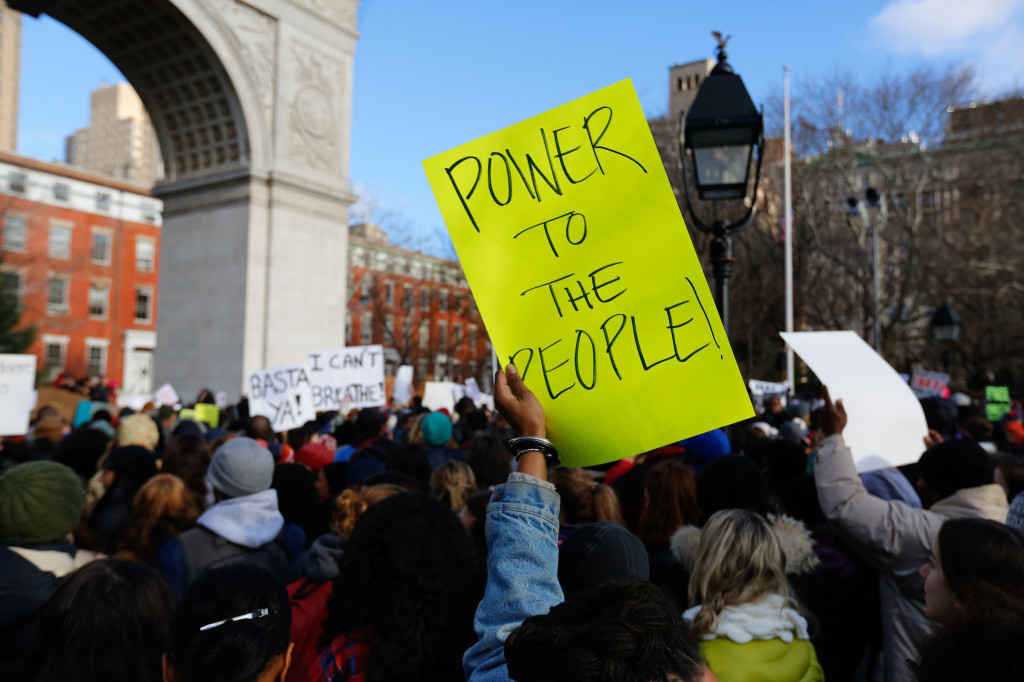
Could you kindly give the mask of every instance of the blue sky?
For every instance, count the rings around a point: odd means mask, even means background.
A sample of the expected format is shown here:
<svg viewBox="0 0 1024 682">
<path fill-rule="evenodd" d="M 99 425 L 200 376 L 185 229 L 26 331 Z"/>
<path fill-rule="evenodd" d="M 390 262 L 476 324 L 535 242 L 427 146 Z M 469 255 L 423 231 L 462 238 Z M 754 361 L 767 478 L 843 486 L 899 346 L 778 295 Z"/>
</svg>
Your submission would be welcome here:
<svg viewBox="0 0 1024 682">
<path fill-rule="evenodd" d="M 407 231 L 436 236 L 443 224 L 419 162 L 427 157 L 546 110 L 626 77 L 631 78 L 647 115 L 656 117 L 667 109 L 669 66 L 714 55 L 713 29 L 733 36 L 728 51 L 731 62 L 758 103 L 782 90 L 783 66 L 790 65 L 795 92 L 803 79 L 814 79 L 844 69 L 865 83 L 886 70 L 902 72 L 921 65 L 941 67 L 957 61 L 975 65 L 987 95 L 1024 85 L 1024 0 L 864 0 L 844 3 L 799 0 L 698 2 L 575 0 L 463 1 L 363 0 L 359 12 L 360 37 L 355 58 L 351 171 L 353 186 L 376 210 Z M 88 123 L 89 93 L 103 82 L 121 81 L 120 73 L 84 39 L 52 20 L 24 18 L 19 138 L 19 153 L 48 160 L 63 157 L 63 137 Z"/>
</svg>

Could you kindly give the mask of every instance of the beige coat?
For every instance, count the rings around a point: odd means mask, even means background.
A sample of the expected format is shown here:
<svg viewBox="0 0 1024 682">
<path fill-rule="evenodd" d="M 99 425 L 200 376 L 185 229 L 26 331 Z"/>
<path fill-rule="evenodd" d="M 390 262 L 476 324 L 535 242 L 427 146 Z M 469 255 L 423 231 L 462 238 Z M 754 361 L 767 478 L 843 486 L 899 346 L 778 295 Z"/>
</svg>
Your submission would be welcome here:
<svg viewBox="0 0 1024 682">
<path fill-rule="evenodd" d="M 931 633 L 935 624 L 924 616 L 924 583 L 917 571 L 926 563 L 942 523 L 949 518 L 982 518 L 1005 522 L 1008 506 L 1006 495 L 1000 486 L 992 484 L 960 490 L 936 503 L 929 510 L 913 508 L 899 501 L 889 501 L 870 495 L 861 482 L 850 451 L 839 434 L 825 439 L 819 447 L 815 464 L 815 477 L 821 508 L 836 532 L 879 570 L 883 637 L 884 681 L 889 682 L 909 682 L 913 679 L 906 662 L 917 657 L 917 645 Z"/>
</svg>

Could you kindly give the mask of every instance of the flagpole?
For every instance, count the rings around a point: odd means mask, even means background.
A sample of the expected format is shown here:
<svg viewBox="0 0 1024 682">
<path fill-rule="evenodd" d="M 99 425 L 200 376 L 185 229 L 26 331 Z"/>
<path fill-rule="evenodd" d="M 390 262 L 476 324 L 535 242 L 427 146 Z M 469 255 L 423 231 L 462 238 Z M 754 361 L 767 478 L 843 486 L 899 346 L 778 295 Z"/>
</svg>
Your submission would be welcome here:
<svg viewBox="0 0 1024 682">
<path fill-rule="evenodd" d="M 785 319 L 786 331 L 790 333 L 794 332 L 793 289 L 793 255 L 792 251 L 793 231 L 791 160 L 792 153 L 791 144 L 790 94 L 789 65 L 784 67 L 784 152 L 785 232 Z M 787 345 L 786 354 L 786 377 L 790 396 L 795 395 L 795 366 L 793 349 Z"/>
</svg>

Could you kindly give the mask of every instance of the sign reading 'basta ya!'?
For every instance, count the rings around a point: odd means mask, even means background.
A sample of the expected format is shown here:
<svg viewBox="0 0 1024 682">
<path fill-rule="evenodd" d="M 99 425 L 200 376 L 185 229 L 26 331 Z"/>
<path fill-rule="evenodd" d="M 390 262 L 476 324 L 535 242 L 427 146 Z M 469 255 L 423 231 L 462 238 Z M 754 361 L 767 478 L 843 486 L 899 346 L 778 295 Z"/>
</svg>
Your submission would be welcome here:
<svg viewBox="0 0 1024 682">
<path fill-rule="evenodd" d="M 501 364 L 512 362 L 545 406 L 550 434 L 566 465 L 598 464 L 642 452 L 752 416 L 752 407 L 646 120 L 630 82 L 625 80 L 535 117 L 426 160 L 423 164 Z"/>
</svg>

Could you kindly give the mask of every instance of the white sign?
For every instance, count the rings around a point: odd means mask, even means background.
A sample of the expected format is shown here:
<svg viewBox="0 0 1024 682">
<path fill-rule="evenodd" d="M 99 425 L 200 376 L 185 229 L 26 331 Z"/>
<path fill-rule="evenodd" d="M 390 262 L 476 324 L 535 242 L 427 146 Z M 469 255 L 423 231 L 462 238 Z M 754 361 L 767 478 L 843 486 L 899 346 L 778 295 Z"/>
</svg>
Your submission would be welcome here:
<svg viewBox="0 0 1024 682">
<path fill-rule="evenodd" d="M 387 405 L 384 371 L 384 354 L 382 345 L 369 345 L 310 352 L 308 358 L 314 407 L 316 411 L 338 410 L 343 400 L 351 399 L 351 409 Z"/>
<path fill-rule="evenodd" d="M 910 386 L 915 395 L 919 398 L 936 397 L 945 397 L 948 387 L 950 376 L 944 373 L 919 370 L 914 370 L 912 377 L 910 379 Z"/>
<path fill-rule="evenodd" d="M 475 378 L 471 377 L 464 381 L 466 387 L 467 395 L 473 400 L 476 405 L 478 405 L 482 402 L 481 393 L 478 384 Z"/>
<path fill-rule="evenodd" d="M 849 420 L 843 435 L 861 472 L 916 462 L 924 449 L 923 439 L 927 434 L 926 420 L 918 399 L 890 365 L 855 333 L 850 331 L 782 333 L 783 339 L 804 361 L 827 387 L 834 402 L 842 398 Z"/>
<path fill-rule="evenodd" d="M 180 398 L 178 394 L 170 383 L 165 383 L 156 391 L 154 395 L 157 405 L 169 405 L 174 406 L 181 402 Z"/>
<path fill-rule="evenodd" d="M 413 379 L 413 367 L 410 365 L 402 365 L 397 370 L 393 386 L 392 396 L 396 403 L 407 405 L 411 399 Z"/>
<path fill-rule="evenodd" d="M 787 395 L 788 391 L 788 384 L 785 382 L 772 382 L 750 379 L 748 385 L 752 394 L 756 396 L 778 396 L 783 397 Z"/>
<path fill-rule="evenodd" d="M 8 354 L 0 354 L 0 435 L 25 435 L 28 431 L 31 411 L 35 403 L 34 390 L 37 359 L 34 355 Z"/>
<path fill-rule="evenodd" d="M 153 401 L 154 397 L 152 394 L 121 394 L 117 396 L 116 403 L 117 407 L 128 407 L 137 412 L 141 412 L 147 403 Z"/>
<path fill-rule="evenodd" d="M 217 407 L 223 410 L 225 408 L 229 405 L 229 399 L 228 395 L 226 391 L 217 391 L 215 394 L 215 403 Z"/>
<path fill-rule="evenodd" d="M 423 406 L 435 411 L 444 408 L 448 409 L 450 413 L 454 412 L 455 401 L 454 396 L 453 387 L 457 386 L 461 386 L 452 382 L 431 382 L 427 381 L 424 386 Z"/>
<path fill-rule="evenodd" d="M 264 416 L 270 419 L 274 431 L 280 432 L 296 428 L 316 418 L 309 367 L 305 365 L 295 365 L 251 372 L 248 377 L 250 414 Z"/>
</svg>

